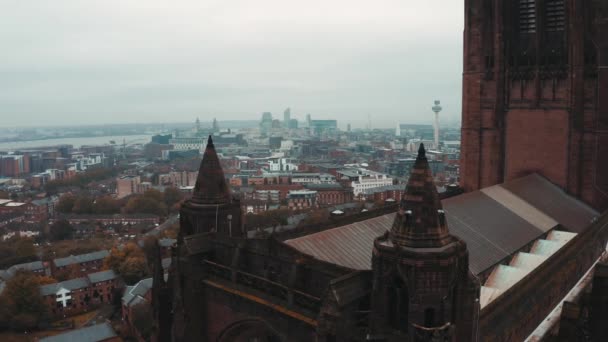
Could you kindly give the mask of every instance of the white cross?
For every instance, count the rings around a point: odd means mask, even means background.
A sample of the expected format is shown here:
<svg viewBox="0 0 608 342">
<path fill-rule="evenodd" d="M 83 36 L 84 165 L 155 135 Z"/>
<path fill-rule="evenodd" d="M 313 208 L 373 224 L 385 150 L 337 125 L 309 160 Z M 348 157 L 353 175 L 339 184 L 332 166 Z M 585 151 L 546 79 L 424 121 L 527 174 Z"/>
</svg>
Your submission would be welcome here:
<svg viewBox="0 0 608 342">
<path fill-rule="evenodd" d="M 65 308 L 67 305 L 67 301 L 71 299 L 72 297 L 69 295 L 70 291 L 64 288 L 61 288 L 61 289 L 57 291 L 56 296 L 57 297 L 56 300 L 58 302 L 62 302 L 63 307 Z"/>
</svg>

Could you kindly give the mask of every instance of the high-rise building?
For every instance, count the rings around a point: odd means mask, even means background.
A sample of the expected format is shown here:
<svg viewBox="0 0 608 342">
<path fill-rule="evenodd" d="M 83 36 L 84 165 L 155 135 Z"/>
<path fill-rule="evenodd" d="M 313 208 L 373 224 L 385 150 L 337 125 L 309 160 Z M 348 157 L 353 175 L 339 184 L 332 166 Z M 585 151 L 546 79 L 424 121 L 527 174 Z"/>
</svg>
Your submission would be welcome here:
<svg viewBox="0 0 608 342">
<path fill-rule="evenodd" d="M 465 23 L 461 173 L 461 185 L 468 191 L 507 181 L 528 173 L 537 172 L 570 193 L 599 209 L 608 209 L 608 100 L 608 2 L 579 0 L 518 0 L 510 1 L 488 0 L 468 0 Z"/>
<path fill-rule="evenodd" d="M 286 108 L 283 114 L 284 117 L 283 122 L 283 127 L 288 128 L 289 128 L 291 117 L 291 113 L 290 108 Z"/>
<path fill-rule="evenodd" d="M 318 135 L 325 133 L 331 133 L 337 130 L 337 120 L 311 120 L 309 123 L 311 130 L 313 134 Z"/>
<path fill-rule="evenodd" d="M 212 128 L 213 132 L 219 132 L 219 126 L 218 122 L 216 118 L 213 119 Z"/>
<path fill-rule="evenodd" d="M 262 118 L 260 124 L 260 131 L 262 134 L 266 134 L 271 130 L 273 125 L 273 121 L 272 114 L 269 112 L 265 112 L 262 114 Z"/>
<path fill-rule="evenodd" d="M 21 175 L 25 172 L 25 163 L 24 159 L 25 159 L 23 155 L 5 155 L 0 157 L 0 176 L 9 177 L 17 177 Z"/>
</svg>

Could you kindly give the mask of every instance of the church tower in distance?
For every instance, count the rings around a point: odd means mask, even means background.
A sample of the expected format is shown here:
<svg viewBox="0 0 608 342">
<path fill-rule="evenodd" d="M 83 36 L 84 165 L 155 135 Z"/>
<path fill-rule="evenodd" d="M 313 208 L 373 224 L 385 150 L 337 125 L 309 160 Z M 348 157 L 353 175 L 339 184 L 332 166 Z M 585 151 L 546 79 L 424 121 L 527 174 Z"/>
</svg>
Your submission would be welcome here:
<svg viewBox="0 0 608 342">
<path fill-rule="evenodd" d="M 479 284 L 469 270 L 467 245 L 461 240 L 450 234 L 442 207 L 425 154 L 424 146 L 421 145 L 407 185 L 405 194 L 391 230 L 385 235 L 375 240 L 372 260 L 373 276 L 372 305 L 370 338 L 375 341 L 405 341 L 408 336 L 410 341 L 475 341 L 476 324 L 479 311 Z"/>
<path fill-rule="evenodd" d="M 477 190 L 534 172 L 539 173 L 568 192 L 601 211 L 608 207 L 608 1 L 603 0 L 465 0 L 465 9 L 461 176 L 460 185 L 467 191 Z"/>
</svg>

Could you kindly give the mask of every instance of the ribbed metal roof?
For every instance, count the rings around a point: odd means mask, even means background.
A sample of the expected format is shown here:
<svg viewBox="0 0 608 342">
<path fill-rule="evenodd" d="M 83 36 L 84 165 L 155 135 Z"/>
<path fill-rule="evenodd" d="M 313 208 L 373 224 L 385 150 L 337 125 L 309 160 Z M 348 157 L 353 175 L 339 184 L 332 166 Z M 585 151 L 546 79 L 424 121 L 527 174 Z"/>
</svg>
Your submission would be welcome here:
<svg viewBox="0 0 608 342">
<path fill-rule="evenodd" d="M 583 230 L 590 224 L 592 219 L 600 215 L 599 213 L 584 203 L 569 195 L 546 179 L 537 174 L 532 174 L 506 183 L 501 186 L 560 223 L 563 227 L 571 231 L 579 233 Z"/>
<path fill-rule="evenodd" d="M 502 189 L 493 189 L 489 191 L 477 191 L 450 198 L 442 201 L 451 234 L 460 238 L 466 242 L 469 252 L 469 267 L 475 275 L 490 269 L 501 261 L 514 255 L 528 245 L 559 225 L 567 229 L 577 232 L 583 230 L 598 213 L 538 175 L 530 175 L 501 185 Z M 371 270 L 371 258 L 374 239 L 389 230 L 393 223 L 394 213 L 286 241 L 291 246 L 318 259 L 357 270 Z"/>
</svg>

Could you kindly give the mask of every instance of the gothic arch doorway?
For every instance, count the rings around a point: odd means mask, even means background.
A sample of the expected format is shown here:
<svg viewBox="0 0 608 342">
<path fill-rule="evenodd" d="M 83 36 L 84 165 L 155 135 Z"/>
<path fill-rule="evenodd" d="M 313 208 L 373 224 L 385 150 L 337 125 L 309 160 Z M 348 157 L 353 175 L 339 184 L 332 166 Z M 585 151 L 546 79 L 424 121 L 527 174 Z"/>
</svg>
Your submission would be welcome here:
<svg viewBox="0 0 608 342">
<path fill-rule="evenodd" d="M 236 322 L 226 327 L 222 332 L 217 339 L 217 342 L 282 342 L 282 341 L 277 332 L 273 329 L 264 321 L 257 319 L 249 319 Z"/>
</svg>

